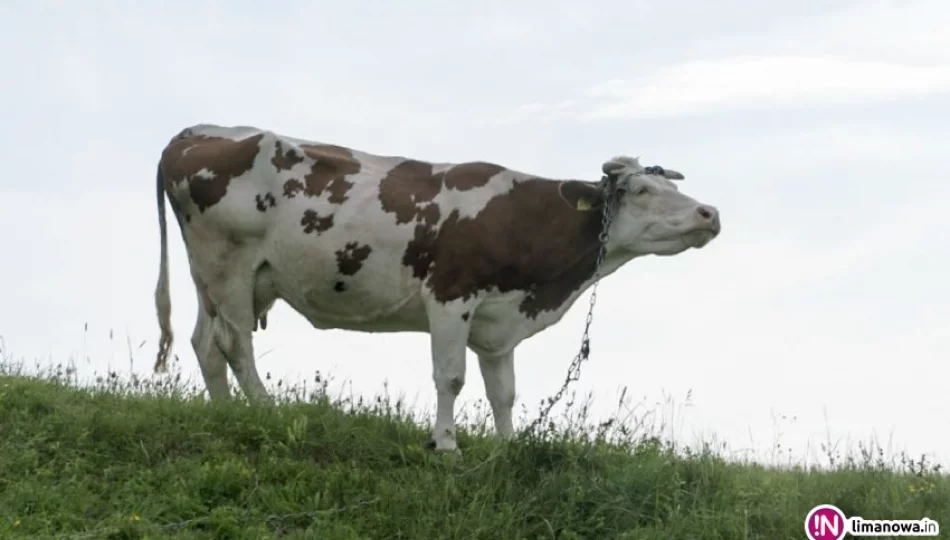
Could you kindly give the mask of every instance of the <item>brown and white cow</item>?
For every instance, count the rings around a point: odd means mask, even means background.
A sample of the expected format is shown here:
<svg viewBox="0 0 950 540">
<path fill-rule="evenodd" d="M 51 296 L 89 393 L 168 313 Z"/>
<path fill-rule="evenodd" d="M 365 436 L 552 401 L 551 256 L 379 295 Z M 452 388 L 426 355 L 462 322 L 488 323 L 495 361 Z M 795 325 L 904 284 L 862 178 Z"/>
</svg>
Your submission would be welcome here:
<svg viewBox="0 0 950 540">
<path fill-rule="evenodd" d="M 571 305 L 593 283 L 601 221 L 602 192 L 597 182 L 546 179 L 487 162 L 437 163 L 372 154 L 348 148 L 288 137 L 257 128 L 196 125 L 177 134 L 163 150 L 157 173 L 157 198 L 161 238 L 161 263 L 156 298 L 161 337 L 155 370 L 162 373 L 172 341 L 164 200 L 166 193 L 183 234 L 200 308 L 191 340 L 211 399 L 228 397 L 227 366 L 251 400 L 270 400 L 253 361 L 252 334 L 277 299 L 282 299 L 318 328 L 376 332 L 428 332 L 437 402 L 433 441 L 436 450 L 456 450 L 454 406 L 466 376 L 466 347 L 476 352 L 499 437 L 513 435 L 512 410 L 515 397 L 514 350 L 519 343 L 560 320 Z M 602 170 L 617 186 L 602 276 L 609 274 L 631 259 L 647 254 L 670 255 L 705 246 L 721 231 L 718 211 L 679 192 L 671 180 L 684 178 L 674 170 L 644 169 L 635 158 L 619 157 L 603 163 Z"/>
</svg>

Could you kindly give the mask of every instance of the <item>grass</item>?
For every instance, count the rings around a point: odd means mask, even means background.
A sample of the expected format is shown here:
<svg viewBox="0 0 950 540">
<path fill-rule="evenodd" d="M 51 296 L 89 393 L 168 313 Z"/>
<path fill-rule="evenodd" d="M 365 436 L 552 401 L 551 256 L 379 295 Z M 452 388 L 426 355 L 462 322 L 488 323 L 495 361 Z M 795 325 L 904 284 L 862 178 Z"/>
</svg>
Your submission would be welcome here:
<svg viewBox="0 0 950 540">
<path fill-rule="evenodd" d="M 621 421 L 585 426 L 583 407 L 567 413 L 569 421 L 550 426 L 513 443 L 496 442 L 485 420 L 467 421 L 459 434 L 462 455 L 438 455 L 422 448 L 429 434 L 398 400 L 382 397 L 371 403 L 328 396 L 326 381 L 317 376 L 312 389 L 280 387 L 278 407 L 254 407 L 240 400 L 209 404 L 196 389 L 175 380 L 123 380 L 113 373 L 90 386 L 79 386 L 61 371 L 29 376 L 0 365 L 0 538 L 212 539 L 442 539 L 804 539 L 804 517 L 813 506 L 827 502 L 867 519 L 917 519 L 926 516 L 950 527 L 950 478 L 925 462 L 901 457 L 887 461 L 880 450 L 864 449 L 856 455 L 835 460 L 831 469 L 777 468 L 726 460 L 708 445 L 700 450 L 683 449 Z"/>
</svg>

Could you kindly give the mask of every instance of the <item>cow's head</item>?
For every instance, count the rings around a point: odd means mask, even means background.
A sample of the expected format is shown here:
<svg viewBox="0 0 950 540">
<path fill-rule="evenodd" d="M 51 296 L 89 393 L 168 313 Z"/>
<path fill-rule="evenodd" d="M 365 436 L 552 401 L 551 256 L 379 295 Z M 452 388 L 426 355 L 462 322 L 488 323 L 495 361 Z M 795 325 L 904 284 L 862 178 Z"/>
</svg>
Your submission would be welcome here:
<svg viewBox="0 0 950 540">
<path fill-rule="evenodd" d="M 680 191 L 673 180 L 681 180 L 685 177 L 676 171 L 659 167 L 642 167 L 636 158 L 618 157 L 605 162 L 602 167 L 605 176 L 598 188 L 613 186 L 614 194 L 611 209 L 610 243 L 636 255 L 674 255 L 690 248 L 702 248 L 720 233 L 720 220 L 718 211 L 714 206 L 703 204 Z M 586 201 L 580 204 L 586 209 L 600 209 L 603 201 L 601 192 L 595 192 L 592 187 Z"/>
</svg>

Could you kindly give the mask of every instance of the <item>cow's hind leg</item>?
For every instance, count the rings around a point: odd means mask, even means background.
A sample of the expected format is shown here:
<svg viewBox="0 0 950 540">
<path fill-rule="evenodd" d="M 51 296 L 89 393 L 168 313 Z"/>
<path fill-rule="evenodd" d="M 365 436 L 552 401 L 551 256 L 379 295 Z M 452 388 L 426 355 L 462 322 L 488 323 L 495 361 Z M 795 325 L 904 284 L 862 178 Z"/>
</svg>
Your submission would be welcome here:
<svg viewBox="0 0 950 540">
<path fill-rule="evenodd" d="M 213 319 L 213 329 L 214 341 L 230 367 L 245 395 L 253 402 L 267 402 L 272 401 L 259 376 L 254 360 L 252 336 L 257 318 L 254 309 L 255 272 L 252 266 L 233 263 L 227 265 L 227 271 L 221 273 L 216 281 L 209 285 L 209 295 L 214 299 L 217 314 Z"/>
<path fill-rule="evenodd" d="M 252 336 L 254 322 L 252 318 L 246 323 L 235 322 L 219 316 L 214 319 L 214 341 L 230 367 L 242 390 L 251 402 L 267 402 L 271 401 L 270 397 L 259 376 L 254 362 Z"/>
<path fill-rule="evenodd" d="M 218 346 L 214 338 L 214 321 L 205 308 L 199 294 L 199 307 L 197 320 L 191 340 L 211 400 L 230 398 L 230 393 L 227 374 L 227 360 Z"/>
<path fill-rule="evenodd" d="M 482 375 L 488 400 L 492 409 L 497 436 L 502 439 L 509 439 L 514 435 L 512 412 L 515 396 L 514 350 L 505 354 L 499 355 L 479 355 L 480 370 Z"/>
<path fill-rule="evenodd" d="M 192 266 L 191 273 L 196 289 L 197 295 L 198 313 L 191 341 L 209 396 L 213 400 L 230 398 L 230 391 L 227 374 L 227 361 L 218 347 L 214 338 L 214 318 L 217 313 L 213 303 L 208 295 L 208 290 L 204 282 L 198 274 L 194 266 Z"/>
</svg>

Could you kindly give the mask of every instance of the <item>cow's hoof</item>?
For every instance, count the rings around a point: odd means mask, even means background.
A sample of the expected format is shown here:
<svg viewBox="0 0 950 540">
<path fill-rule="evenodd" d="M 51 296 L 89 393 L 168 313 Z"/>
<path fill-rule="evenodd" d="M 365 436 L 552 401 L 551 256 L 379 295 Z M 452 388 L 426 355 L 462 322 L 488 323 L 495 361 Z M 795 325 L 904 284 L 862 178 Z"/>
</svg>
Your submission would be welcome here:
<svg viewBox="0 0 950 540">
<path fill-rule="evenodd" d="M 460 451 L 454 441 L 447 441 L 440 445 L 435 439 L 431 439 L 425 445 L 426 449 L 436 453 L 445 454 L 452 453 L 459 454 Z"/>
</svg>

